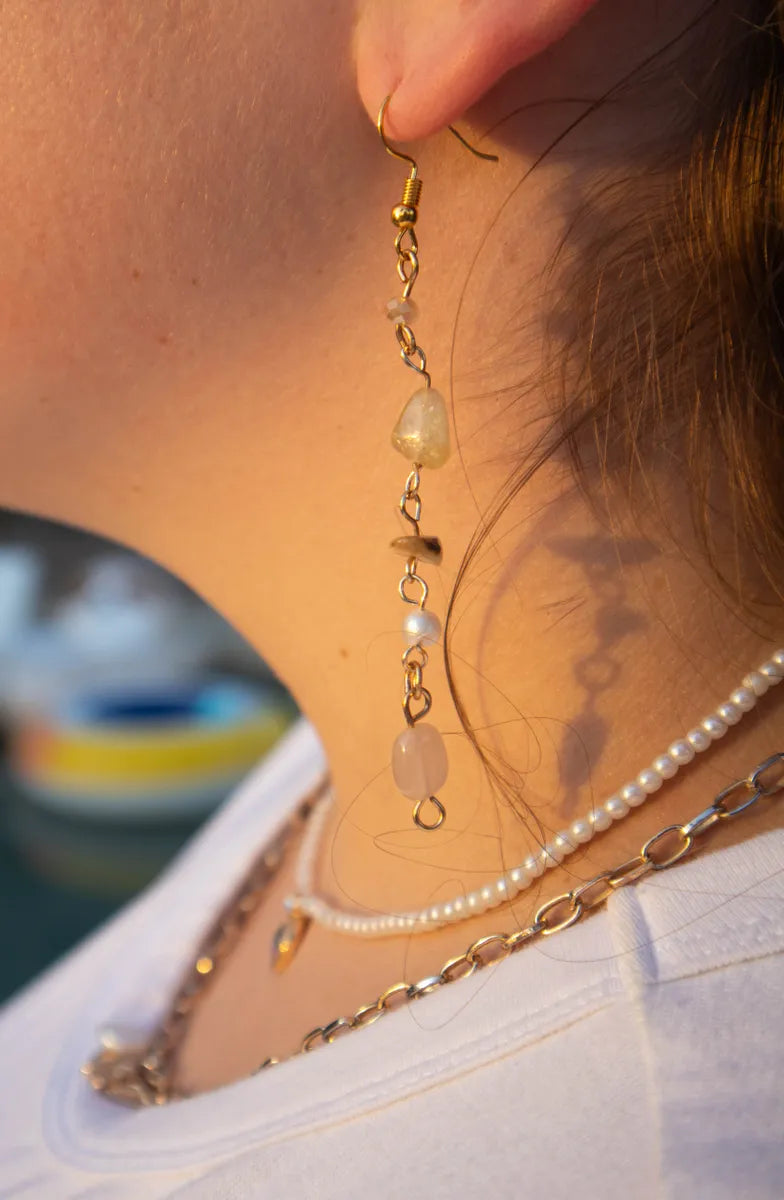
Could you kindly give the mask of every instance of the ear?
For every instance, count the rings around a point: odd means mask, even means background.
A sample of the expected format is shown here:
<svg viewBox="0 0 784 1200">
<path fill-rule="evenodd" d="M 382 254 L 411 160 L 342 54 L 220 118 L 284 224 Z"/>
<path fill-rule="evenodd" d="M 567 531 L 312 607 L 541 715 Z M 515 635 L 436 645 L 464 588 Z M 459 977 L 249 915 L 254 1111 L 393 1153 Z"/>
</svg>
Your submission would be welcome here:
<svg viewBox="0 0 784 1200">
<path fill-rule="evenodd" d="M 593 5 L 596 0 L 361 0 L 353 37 L 359 96 L 374 123 L 385 95 L 393 93 L 385 118 L 385 130 L 393 140 L 409 141 L 424 138 L 455 121 L 507 72 L 561 38 Z"/>
</svg>

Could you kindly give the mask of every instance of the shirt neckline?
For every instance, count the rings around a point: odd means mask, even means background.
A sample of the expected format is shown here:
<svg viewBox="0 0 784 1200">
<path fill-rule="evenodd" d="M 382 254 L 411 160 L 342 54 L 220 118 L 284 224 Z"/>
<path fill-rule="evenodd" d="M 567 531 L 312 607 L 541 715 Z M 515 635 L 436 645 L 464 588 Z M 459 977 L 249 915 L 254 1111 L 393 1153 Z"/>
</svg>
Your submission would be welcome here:
<svg viewBox="0 0 784 1200">
<path fill-rule="evenodd" d="M 611 1002 L 626 989 L 749 956 L 742 936 L 722 938 L 728 927 L 720 918 L 718 935 L 700 937 L 701 956 L 689 953 L 689 938 L 675 936 L 683 916 L 681 900 L 668 907 L 667 889 L 649 888 L 644 903 L 639 885 L 616 893 L 608 908 L 548 942 L 546 955 L 518 955 L 497 967 L 428 997 L 425 1005 L 405 1008 L 354 1036 L 263 1073 L 172 1105 L 140 1110 L 125 1109 L 92 1092 L 78 1069 L 95 1049 L 96 1029 L 137 1014 L 145 1028 L 155 1027 L 208 920 L 266 840 L 270 839 L 298 802 L 323 778 L 327 764 L 313 729 L 301 720 L 278 748 L 229 801 L 163 878 L 105 932 L 108 946 L 100 957 L 89 1005 L 73 1004 L 78 1016 L 64 1033 L 61 1050 L 46 1084 L 43 1105 L 44 1136 L 55 1154 L 73 1164 L 114 1172 L 188 1167 L 356 1116 L 471 1069 Z M 756 845 L 763 874 L 784 873 L 784 830 L 778 830 L 679 865 L 679 890 L 707 909 L 693 919 L 710 922 L 710 901 L 727 872 L 734 892 L 745 895 L 751 886 L 749 846 Z M 642 911 L 654 940 L 667 942 L 665 957 L 626 952 L 624 942 L 639 925 Z M 784 949 L 784 929 L 772 922 L 765 941 L 755 943 L 755 953 Z M 128 945 L 144 947 L 135 958 L 128 979 Z M 193 882 L 198 880 L 198 905 L 193 905 Z M 716 858 L 727 859 L 717 872 Z"/>
</svg>

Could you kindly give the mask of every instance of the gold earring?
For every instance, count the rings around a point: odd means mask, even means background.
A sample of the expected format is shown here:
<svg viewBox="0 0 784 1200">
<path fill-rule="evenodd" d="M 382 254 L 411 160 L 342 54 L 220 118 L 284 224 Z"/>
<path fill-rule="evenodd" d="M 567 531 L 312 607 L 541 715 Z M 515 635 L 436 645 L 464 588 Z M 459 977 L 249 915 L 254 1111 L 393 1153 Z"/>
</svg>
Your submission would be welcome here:
<svg viewBox="0 0 784 1200">
<path fill-rule="evenodd" d="M 404 672 L 402 704 L 406 727 L 392 745 L 392 769 L 395 782 L 402 794 L 414 801 L 413 820 L 422 829 L 435 830 L 443 823 L 447 812 L 436 794 L 448 776 L 448 760 L 443 737 L 434 726 L 422 723 L 432 708 L 432 695 L 422 680 L 428 663 L 428 650 L 441 638 L 441 624 L 437 616 L 425 608 L 430 590 L 419 569 L 420 562 L 438 566 L 443 558 L 440 538 L 421 533 L 422 500 L 420 494 L 421 470 L 444 466 L 450 455 L 449 420 L 444 396 L 432 386 L 425 353 L 418 344 L 410 324 L 418 312 L 410 296 L 420 271 L 419 246 L 415 230 L 422 184 L 414 158 L 393 148 L 387 141 L 382 124 L 390 98 L 388 94 L 378 111 L 377 128 L 386 152 L 410 165 L 409 175 L 404 181 L 401 201 L 392 208 L 391 218 L 398 231 L 394 240 L 398 276 L 403 285 L 401 298 L 388 301 L 385 313 L 393 323 L 402 361 L 419 375 L 423 384 L 409 397 L 391 434 L 392 445 L 412 464 L 398 507 L 413 531 L 392 541 L 390 546 L 407 560 L 397 590 L 408 609 L 402 623 L 406 647 L 401 658 Z M 476 156 L 498 162 L 497 156 L 477 152 L 452 126 L 448 128 Z M 430 819 L 422 813 L 426 805 L 430 805 Z"/>
</svg>

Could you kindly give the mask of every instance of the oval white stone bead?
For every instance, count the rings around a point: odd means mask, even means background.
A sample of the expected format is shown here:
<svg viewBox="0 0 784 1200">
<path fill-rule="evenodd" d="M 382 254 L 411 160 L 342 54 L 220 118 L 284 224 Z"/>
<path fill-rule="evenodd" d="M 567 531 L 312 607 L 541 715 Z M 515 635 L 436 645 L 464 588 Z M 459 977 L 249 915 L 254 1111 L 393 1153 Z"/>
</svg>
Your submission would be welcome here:
<svg viewBox="0 0 784 1200">
<path fill-rule="evenodd" d="M 697 753 L 703 752 L 711 745 L 711 739 L 703 729 L 699 728 L 695 728 L 686 735 L 686 739 L 688 742 Z"/>
<path fill-rule="evenodd" d="M 418 606 L 409 605 L 402 624 L 404 638 L 407 645 L 421 644 L 427 646 L 438 642 L 441 635 L 441 623 L 438 617 L 433 613 L 423 609 Z"/>
<path fill-rule="evenodd" d="M 737 724 L 741 719 L 743 715 L 743 711 L 731 701 L 726 701 L 717 706 L 716 715 L 729 726 Z"/>
<path fill-rule="evenodd" d="M 654 759 L 652 766 L 655 771 L 664 779 L 671 779 L 677 772 L 678 766 L 667 754 L 663 754 Z"/>
<path fill-rule="evenodd" d="M 646 794 L 651 794 L 655 792 L 663 786 L 663 779 L 661 775 L 651 767 L 642 770 L 637 777 L 637 782 Z"/>
<path fill-rule="evenodd" d="M 673 742 L 667 752 L 671 758 L 681 766 L 688 764 L 695 758 L 695 749 L 685 739 Z"/>
<path fill-rule="evenodd" d="M 628 813 L 629 809 L 629 805 L 619 794 L 612 796 L 604 803 L 603 807 L 606 813 L 614 820 L 620 819 Z M 638 790 L 642 793 L 642 788 Z"/>
<path fill-rule="evenodd" d="M 628 807 L 636 807 L 642 804 L 646 798 L 646 794 L 639 784 L 633 782 L 625 785 L 620 791 L 619 798 L 627 807 L 626 811 L 628 811 Z"/>
<path fill-rule="evenodd" d="M 446 780 L 448 773 L 448 762 L 443 737 L 433 725 L 418 724 L 402 732 L 395 741 L 392 752 L 392 769 L 395 782 L 402 794 L 415 801 L 425 800 L 434 795 Z"/>
<path fill-rule="evenodd" d="M 730 698 L 731 702 L 743 712 L 748 712 L 755 707 L 757 698 L 755 692 L 748 686 L 745 685 L 734 690 L 731 694 Z"/>
<path fill-rule="evenodd" d="M 744 677 L 742 682 L 744 687 L 750 688 L 757 697 L 763 696 L 770 686 L 769 679 L 760 671 L 752 671 Z"/>
<path fill-rule="evenodd" d="M 445 399 L 440 392 L 431 387 L 419 389 L 412 395 L 401 414 L 391 436 L 393 446 L 409 461 L 431 468 L 442 467 L 449 458 L 450 448 L 449 424 Z"/>
<path fill-rule="evenodd" d="M 700 726 L 705 733 L 713 740 L 718 740 L 726 734 L 728 729 L 727 725 L 718 716 L 711 714 L 705 718 L 700 722 Z"/>
</svg>

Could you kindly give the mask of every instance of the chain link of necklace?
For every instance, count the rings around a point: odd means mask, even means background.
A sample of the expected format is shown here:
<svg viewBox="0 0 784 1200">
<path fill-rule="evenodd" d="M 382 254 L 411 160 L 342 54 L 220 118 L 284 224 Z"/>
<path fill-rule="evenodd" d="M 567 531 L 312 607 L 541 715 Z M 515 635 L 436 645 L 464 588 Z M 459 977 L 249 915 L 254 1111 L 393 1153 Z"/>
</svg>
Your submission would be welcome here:
<svg viewBox="0 0 784 1200">
<path fill-rule="evenodd" d="M 446 961 L 438 973 L 413 983 L 398 982 L 385 989 L 373 1001 L 358 1008 L 350 1017 L 339 1017 L 306 1033 L 295 1056 L 308 1053 L 350 1032 L 369 1026 L 387 1013 L 497 963 L 539 940 L 565 929 L 604 904 L 614 891 L 654 872 L 669 869 L 700 845 L 707 832 L 718 824 L 744 815 L 762 799 L 769 799 L 784 788 L 784 752 L 777 752 L 758 765 L 749 775 L 723 788 L 710 805 L 683 824 L 667 825 L 648 839 L 636 856 L 541 904 L 529 926 L 479 937 L 461 954 Z M 93 1088 L 114 1100 L 134 1106 L 150 1106 L 185 1097 L 172 1083 L 177 1053 L 185 1038 L 190 1016 L 220 965 L 237 942 L 242 929 L 281 866 L 291 838 L 301 830 L 324 788 L 307 798 L 254 865 L 234 898 L 226 905 L 187 974 L 164 1023 L 146 1046 L 121 1048 L 106 1046 L 82 1069 Z M 267 1069 L 283 1060 L 268 1056 L 257 1070 Z"/>
</svg>

